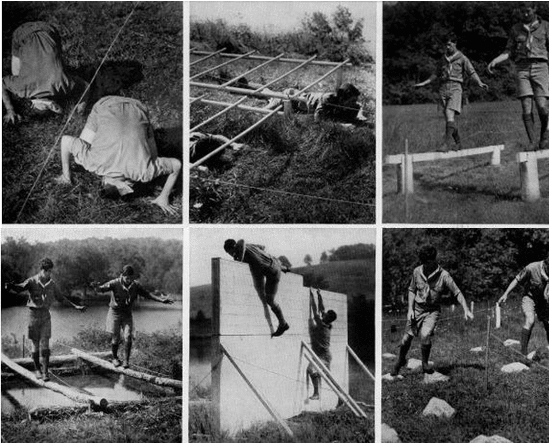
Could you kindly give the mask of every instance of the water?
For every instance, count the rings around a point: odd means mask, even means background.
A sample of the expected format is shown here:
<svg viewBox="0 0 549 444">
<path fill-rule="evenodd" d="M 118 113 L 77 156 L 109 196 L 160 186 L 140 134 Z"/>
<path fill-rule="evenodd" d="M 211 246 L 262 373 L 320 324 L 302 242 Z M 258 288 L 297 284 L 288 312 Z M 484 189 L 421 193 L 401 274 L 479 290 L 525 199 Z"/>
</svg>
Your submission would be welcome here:
<svg viewBox="0 0 549 444">
<path fill-rule="evenodd" d="M 108 310 L 108 306 L 89 306 L 85 312 L 80 312 L 69 307 L 55 307 L 50 310 L 52 319 L 52 344 L 61 339 L 69 340 L 76 336 L 80 331 L 88 329 L 99 329 L 104 330 Z M 176 301 L 172 306 L 150 301 L 142 301 L 138 309 L 133 312 L 135 331 L 145 333 L 181 328 L 182 312 L 182 301 Z M 2 337 L 14 335 L 20 343 L 24 334 L 28 339 L 28 313 L 29 309 L 23 306 L 3 308 L 1 312 Z"/>
<path fill-rule="evenodd" d="M 199 385 L 203 388 L 208 388 L 211 384 L 211 358 L 212 352 L 211 341 L 210 337 L 205 339 L 194 339 L 190 341 L 189 354 L 189 379 L 190 383 L 189 388 L 191 398 L 195 394 L 191 392 Z"/>
</svg>

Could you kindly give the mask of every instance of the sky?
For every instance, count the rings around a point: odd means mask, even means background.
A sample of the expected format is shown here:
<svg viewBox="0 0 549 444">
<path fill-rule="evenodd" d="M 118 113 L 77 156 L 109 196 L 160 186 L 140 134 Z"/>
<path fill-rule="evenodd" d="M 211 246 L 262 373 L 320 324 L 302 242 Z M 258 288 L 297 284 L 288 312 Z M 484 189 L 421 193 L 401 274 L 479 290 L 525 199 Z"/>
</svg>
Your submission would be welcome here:
<svg viewBox="0 0 549 444">
<path fill-rule="evenodd" d="M 95 237 L 96 238 L 103 238 L 108 237 L 121 239 L 124 238 L 133 238 L 154 237 L 162 239 L 183 239 L 182 229 L 160 227 L 158 226 L 149 227 L 129 226 L 105 226 L 91 227 L 84 225 L 66 226 L 62 225 L 52 226 L 8 226 L 4 225 L 1 229 L 1 241 L 3 242 L 9 237 L 26 239 L 29 243 L 44 242 L 52 242 L 62 239 L 77 240 Z"/>
<path fill-rule="evenodd" d="M 354 227 L 334 228 L 310 228 L 296 227 L 276 228 L 252 227 L 236 228 L 204 227 L 204 228 L 190 228 L 190 286 L 207 284 L 211 282 L 211 259 L 217 257 L 232 260 L 223 248 L 224 241 L 229 238 L 238 240 L 243 238 L 246 242 L 264 245 L 267 251 L 277 257 L 282 255 L 286 256 L 294 267 L 305 266 L 303 260 L 306 254 L 311 254 L 314 264 L 319 263 L 321 253 L 345 245 L 351 245 L 359 243 L 375 244 L 375 229 L 371 228 Z"/>
<path fill-rule="evenodd" d="M 337 2 L 333 1 L 245 1 L 198 2 L 190 2 L 190 20 L 216 20 L 221 18 L 229 24 L 247 24 L 254 31 L 263 31 L 267 33 L 288 31 L 299 27 L 306 14 L 310 15 L 314 12 L 321 12 L 330 17 L 338 5 L 348 8 L 355 20 L 364 18 L 364 24 L 363 37 L 368 41 L 367 47 L 371 54 L 375 55 L 376 23 L 376 2 L 368 1 Z"/>
</svg>

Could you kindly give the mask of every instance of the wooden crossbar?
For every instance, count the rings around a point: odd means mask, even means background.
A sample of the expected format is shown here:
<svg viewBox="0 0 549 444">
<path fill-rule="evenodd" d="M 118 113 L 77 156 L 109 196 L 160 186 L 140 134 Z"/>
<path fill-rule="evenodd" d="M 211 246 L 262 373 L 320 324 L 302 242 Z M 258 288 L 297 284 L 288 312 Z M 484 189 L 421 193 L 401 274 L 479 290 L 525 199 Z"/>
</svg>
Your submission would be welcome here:
<svg viewBox="0 0 549 444">
<path fill-rule="evenodd" d="M 236 141 L 254 129 L 262 123 L 280 111 L 284 107 L 281 105 L 271 111 L 257 122 L 233 138 L 216 149 L 193 164 L 191 164 L 189 168 L 191 169 L 201 164 Z"/>
<path fill-rule="evenodd" d="M 196 82 L 189 82 L 190 86 L 194 86 L 207 89 L 218 90 L 226 91 L 227 92 L 256 97 L 268 100 L 270 98 L 288 99 L 288 96 L 285 94 L 272 91 L 265 92 L 261 92 L 254 90 L 228 86 L 230 87 L 223 87 L 220 85 L 216 85 L 208 83 Z"/>
<path fill-rule="evenodd" d="M 521 181 L 521 196 L 522 200 L 530 202 L 538 201 L 541 197 L 538 169 L 538 159 L 542 159 L 549 158 L 549 150 L 539 150 L 537 151 L 519 152 L 516 156 L 517 163 L 519 164 L 520 177 Z"/>
<path fill-rule="evenodd" d="M 354 359 L 364 372 L 374 381 L 375 381 L 375 377 L 374 376 L 364 364 L 348 344 L 346 347 L 348 352 Z"/>
<path fill-rule="evenodd" d="M 278 61 L 288 63 L 300 63 L 304 61 L 304 59 L 282 58 Z M 334 66 L 339 64 L 336 62 L 321 61 L 317 61 L 312 64 L 322 66 Z M 256 55 L 247 57 L 246 58 L 254 60 L 268 60 L 272 58 L 272 57 Z M 240 56 L 239 54 L 221 53 L 220 56 L 222 57 L 235 58 Z M 211 53 L 204 51 L 191 51 L 191 54 L 198 55 L 207 55 Z M 347 61 L 346 66 L 354 66 Z M 373 66 L 371 63 L 365 66 Z"/>
<path fill-rule="evenodd" d="M 272 111 L 266 108 L 262 108 L 239 104 L 236 108 L 245 110 L 262 114 L 268 114 Z M 227 102 L 217 101 L 206 99 L 200 99 L 201 103 L 202 103 L 214 106 L 224 107 L 228 107 L 233 105 L 233 103 Z M 279 114 L 283 115 L 283 112 L 279 112 Z"/>
<path fill-rule="evenodd" d="M 516 158 L 517 162 L 521 163 L 533 159 L 542 159 L 549 158 L 549 150 L 538 150 L 536 151 L 529 151 L 521 152 L 517 153 Z"/>
<path fill-rule="evenodd" d="M 296 96 L 305 92 L 312 87 L 333 73 L 338 70 L 349 62 L 349 59 L 345 60 L 345 61 L 338 64 L 322 76 L 313 82 L 308 85 L 297 93 L 296 92 Z M 295 98 L 293 95 L 291 98 L 293 101 Z"/>
<path fill-rule="evenodd" d="M 263 63 L 249 70 L 242 74 L 241 74 L 227 82 L 221 85 L 223 87 L 228 86 L 233 83 L 234 83 L 239 80 L 239 79 L 251 74 L 252 73 L 282 58 L 283 54 L 280 54 L 274 58 Z"/>
<path fill-rule="evenodd" d="M 418 162 L 440 160 L 465 157 L 473 155 L 479 155 L 488 153 L 492 153 L 496 150 L 504 150 L 504 145 L 494 145 L 492 146 L 482 147 L 458 150 L 459 151 L 439 152 L 429 152 L 408 154 L 409 158 L 414 162 Z M 396 164 L 401 164 L 404 158 L 404 154 L 398 154 L 396 155 L 389 155 L 385 157 L 385 165 Z"/>
<path fill-rule="evenodd" d="M 226 48 L 222 48 L 221 50 L 211 53 L 205 57 L 202 58 L 189 63 L 189 66 L 193 66 L 197 64 L 207 60 L 223 52 Z"/>
<path fill-rule="evenodd" d="M 285 421 L 280 415 L 270 404 L 266 398 L 259 391 L 234 360 L 230 354 L 224 346 L 220 342 L 220 348 L 222 353 L 227 357 L 230 362 L 246 383 L 261 403 L 273 418 L 279 425 L 289 436 L 293 438 L 294 434 Z"/>
<path fill-rule="evenodd" d="M 336 393 L 349 407 L 356 415 L 366 418 L 367 417 L 365 413 L 358 405 L 343 389 L 337 382 L 330 372 L 310 347 L 308 344 L 302 341 L 303 348 L 307 352 L 305 356 L 312 364 L 324 379 Z"/>
<path fill-rule="evenodd" d="M 190 98 L 190 104 L 192 104 L 196 102 L 200 101 L 206 97 L 206 95 L 203 95 L 198 97 L 192 98 Z"/>
<path fill-rule="evenodd" d="M 197 78 L 216 70 L 233 63 L 237 61 L 238 60 L 245 58 L 247 56 L 252 54 L 256 52 L 255 50 L 240 56 L 228 61 L 221 64 L 208 69 L 202 72 L 190 77 L 189 81 L 190 80 Z"/>
<path fill-rule="evenodd" d="M 191 133 L 196 131 L 203 126 L 214 120 L 224 114 L 228 112 L 232 109 L 236 108 L 246 100 L 249 98 L 245 96 L 244 96 L 236 102 L 232 104 L 231 104 L 219 112 L 210 117 L 204 121 L 198 124 L 194 127 L 190 129 Z"/>
</svg>

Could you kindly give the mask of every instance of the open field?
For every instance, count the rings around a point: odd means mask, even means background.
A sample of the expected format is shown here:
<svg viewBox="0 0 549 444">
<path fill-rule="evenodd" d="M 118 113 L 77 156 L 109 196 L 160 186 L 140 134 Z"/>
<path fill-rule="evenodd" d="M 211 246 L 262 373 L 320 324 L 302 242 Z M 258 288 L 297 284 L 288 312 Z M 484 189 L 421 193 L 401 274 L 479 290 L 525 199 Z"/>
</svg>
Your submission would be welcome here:
<svg viewBox="0 0 549 444">
<path fill-rule="evenodd" d="M 69 116 L 71 107 L 60 116 L 44 119 L 25 117 L 17 127 L 4 127 L 2 138 L 3 185 L 3 223 L 176 223 L 181 221 L 181 216 L 167 216 L 157 207 L 149 203 L 160 191 L 166 176 L 135 189 L 135 198 L 110 200 L 100 196 L 101 187 L 99 178 L 73 163 L 73 185 L 66 187 L 56 185 L 52 179 L 61 173 L 59 146 L 55 142 Z M 177 2 L 141 2 L 110 51 L 105 66 L 116 67 L 136 67 L 142 72 L 143 80 L 126 83 L 116 94 L 141 100 L 149 109 L 160 156 L 169 156 L 182 159 L 182 4 Z M 70 70 L 89 79 L 134 6 L 134 2 L 3 2 L 3 12 L 11 21 L 3 27 L 3 76 L 9 73 L 11 50 L 11 35 L 17 26 L 26 21 L 41 20 L 55 24 L 63 38 L 64 59 Z M 78 136 L 85 123 L 86 116 L 75 114 L 63 134 Z M 181 210 L 182 182 L 180 178 L 174 189 L 171 202 Z"/>
<path fill-rule="evenodd" d="M 382 382 L 382 421 L 395 429 L 403 442 L 468 442 L 479 435 L 499 435 L 513 442 L 546 442 L 549 435 L 549 388 L 547 384 L 549 369 L 535 364 L 528 370 L 518 374 L 505 374 L 500 371 L 501 367 L 512 362 L 525 362 L 516 347 L 504 347 L 501 342 L 509 338 L 519 340 L 523 320 L 520 308 L 520 296 L 502 307 L 502 329 L 493 329 L 490 341 L 488 364 L 486 368 L 486 354 L 469 352 L 472 347 L 486 346 L 487 326 L 487 314 L 492 313 L 494 304 L 476 303 L 475 320 L 465 323 L 460 306 L 452 313 L 448 307 L 444 309 L 434 337 L 431 359 L 434 363 L 435 370 L 450 377 L 450 381 L 429 385 L 423 384 L 423 373 L 413 373 L 405 369 L 401 371 L 405 379 L 392 382 Z M 406 314 L 404 310 L 399 314 L 383 314 L 383 353 L 398 354 L 398 345 L 403 333 Z M 432 397 L 442 398 L 457 411 L 451 419 L 438 419 L 434 417 L 424 417 L 421 413 Z M 547 346 L 543 327 L 539 323 L 534 328 L 529 348 L 533 350 Z M 417 338 L 413 343 L 407 358 L 422 359 Z M 394 364 L 394 360 L 384 359 L 382 365 L 382 374 L 388 373 Z M 492 327 L 496 324 L 492 316 Z M 486 389 L 486 373 L 488 377 Z"/>
<path fill-rule="evenodd" d="M 237 152 L 227 150 L 221 167 L 205 172 L 192 169 L 190 188 L 190 219 L 195 222 L 234 223 L 372 223 L 375 219 L 375 93 L 375 77 L 373 68 L 352 67 L 344 69 L 344 82 L 352 82 L 362 93 L 359 100 L 364 106 L 364 113 L 368 119 L 365 125 L 354 127 L 345 127 L 337 123 L 326 121 L 315 123 L 312 115 L 297 115 L 294 121 L 289 122 L 278 116 L 272 118 L 239 140 L 248 146 Z M 224 135 L 232 138 L 259 120 L 263 115 L 241 110 L 234 110 L 201 128 L 201 132 Z M 308 66 L 280 81 L 271 88 L 277 91 L 290 87 L 305 87 L 328 71 L 328 67 Z M 262 61 L 237 61 L 221 72 L 217 70 L 195 81 L 217 84 L 241 74 L 258 65 Z M 249 83 L 266 84 L 297 65 L 275 62 L 245 77 Z M 191 87 L 191 98 L 206 94 L 208 99 L 234 103 L 240 97 L 229 93 Z M 198 103 L 191 105 L 191 128 L 221 109 Z M 311 91 L 335 91 L 335 73 L 313 87 Z M 221 59 L 215 62 L 211 59 L 191 67 L 191 76 L 227 60 Z M 267 101 L 251 98 L 244 105 L 263 107 L 267 105 Z M 208 49 L 194 41 L 191 46 L 201 49 Z M 307 58 L 293 53 L 294 58 Z M 200 56 L 191 56 L 191 62 Z"/>
<path fill-rule="evenodd" d="M 384 166 L 383 171 L 383 221 L 387 223 L 476 223 L 517 224 L 546 223 L 549 216 L 549 160 L 538 160 L 538 166 L 542 199 L 534 203 L 523 202 L 520 197 L 520 182 L 519 167 L 515 159 L 517 152 L 525 150 L 527 140 L 522 121 L 519 101 L 475 103 L 465 106 L 463 114 L 457 119 L 463 147 L 468 148 L 504 144 L 500 166 L 490 166 L 490 155 L 471 156 L 467 158 L 432 162 L 414 163 L 414 194 L 408 196 L 408 221 L 405 212 L 405 196 L 397 194 L 396 166 Z M 406 138 L 411 153 L 436 151 L 442 140 L 445 125 L 442 113 L 434 103 L 426 105 L 388 106 L 383 107 L 383 155 L 404 153 Z"/>
</svg>

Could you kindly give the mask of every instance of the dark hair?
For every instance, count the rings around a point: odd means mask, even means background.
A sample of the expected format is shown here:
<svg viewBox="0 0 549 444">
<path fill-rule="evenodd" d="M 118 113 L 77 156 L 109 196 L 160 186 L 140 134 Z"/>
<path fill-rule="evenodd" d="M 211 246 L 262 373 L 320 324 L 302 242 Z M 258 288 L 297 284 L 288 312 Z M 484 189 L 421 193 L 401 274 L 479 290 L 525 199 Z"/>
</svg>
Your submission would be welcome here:
<svg viewBox="0 0 549 444">
<path fill-rule="evenodd" d="M 337 318 L 337 314 L 332 310 L 328 310 L 325 315 L 324 317 L 324 321 L 328 323 L 330 323 L 334 322 Z"/>
<path fill-rule="evenodd" d="M 224 244 L 224 249 L 227 253 L 228 252 L 233 249 L 236 245 L 236 241 L 233 239 L 227 239 Z"/>
<path fill-rule="evenodd" d="M 446 34 L 444 38 L 444 43 L 453 42 L 453 43 L 457 43 L 458 42 L 458 38 L 456 34 L 452 32 L 450 32 Z"/>
<path fill-rule="evenodd" d="M 423 264 L 427 262 L 436 260 L 437 255 L 437 251 L 436 248 L 430 245 L 426 245 L 421 248 L 418 253 L 419 258 L 421 263 Z"/>
<path fill-rule="evenodd" d="M 134 268 L 130 265 L 125 265 L 122 270 L 122 275 L 125 276 L 134 276 L 135 274 Z"/>
<path fill-rule="evenodd" d="M 40 262 L 40 269 L 43 270 L 47 271 L 53 269 L 54 265 L 52 260 L 50 258 L 46 257 L 47 258 L 43 258 Z"/>
<path fill-rule="evenodd" d="M 359 96 L 360 92 L 353 84 L 349 83 L 345 83 L 339 87 L 337 91 L 337 94 L 338 98 L 343 99 L 347 99 L 353 97 Z"/>
</svg>

